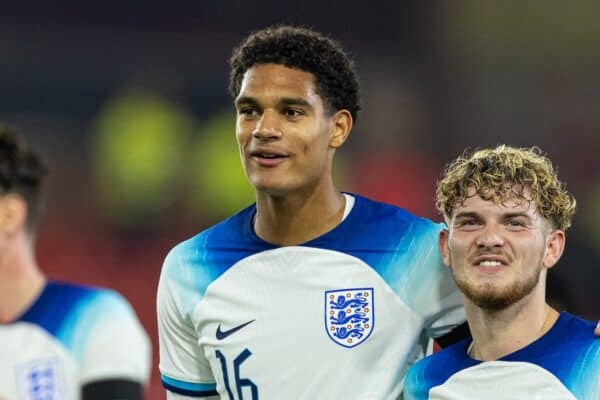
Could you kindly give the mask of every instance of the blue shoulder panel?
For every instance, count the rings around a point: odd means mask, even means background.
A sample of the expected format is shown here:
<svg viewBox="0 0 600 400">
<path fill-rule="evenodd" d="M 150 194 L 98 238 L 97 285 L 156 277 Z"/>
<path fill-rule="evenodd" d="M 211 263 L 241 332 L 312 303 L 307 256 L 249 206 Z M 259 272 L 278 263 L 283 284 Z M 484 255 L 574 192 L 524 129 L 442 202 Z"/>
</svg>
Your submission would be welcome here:
<svg viewBox="0 0 600 400">
<path fill-rule="evenodd" d="M 117 293 L 111 290 L 88 287 L 55 282 L 48 282 L 41 294 L 35 302 L 16 322 L 26 322 L 40 326 L 59 341 L 79 360 L 82 356 L 89 333 L 93 331 L 95 325 L 109 318 L 117 321 L 125 314 L 129 314 L 133 312 L 127 302 Z"/>
<path fill-rule="evenodd" d="M 424 218 L 418 217 L 398 207 L 374 201 L 358 195 L 353 195 L 356 199 L 354 208 L 345 221 L 330 232 L 305 244 L 309 246 L 333 250 L 352 255 L 362 260 L 377 271 L 390 286 L 395 287 L 395 283 L 404 275 L 403 267 L 408 267 L 419 263 L 424 258 L 433 258 L 435 263 L 441 263 L 437 242 L 439 232 L 443 228 L 443 224 L 436 224 Z"/>
<path fill-rule="evenodd" d="M 554 375 L 579 399 L 600 399 L 600 382 L 598 378 L 600 374 L 600 339 L 594 336 L 593 332 L 595 325 L 570 314 L 563 312 L 551 330 L 542 337 L 524 348 L 498 360 L 501 361 L 527 362 L 538 365 Z M 429 390 L 444 383 L 453 375 L 462 370 L 482 363 L 467 356 L 467 348 L 471 339 L 466 339 L 418 362 L 409 370 L 405 382 L 405 392 L 413 395 L 415 400 L 428 399 Z"/>
<path fill-rule="evenodd" d="M 427 263 L 441 264 L 437 243 L 437 238 L 442 225 L 433 223 L 426 219 L 417 217 L 397 207 L 373 201 L 355 194 L 355 204 L 347 218 L 331 231 L 315 239 L 300 245 L 342 252 L 357 257 L 376 270 L 389 285 L 397 290 L 400 279 L 410 282 L 412 288 L 420 283 L 433 281 L 430 268 L 416 268 L 410 275 L 410 281 L 406 279 L 406 268 Z M 206 288 L 229 268 L 240 260 L 256 253 L 280 247 L 264 241 L 255 234 L 251 224 L 257 208 L 253 205 L 224 221 L 177 245 L 167 256 L 163 269 L 170 281 L 175 282 L 177 289 L 174 294 L 179 305 L 195 305 L 204 295 Z"/>
</svg>

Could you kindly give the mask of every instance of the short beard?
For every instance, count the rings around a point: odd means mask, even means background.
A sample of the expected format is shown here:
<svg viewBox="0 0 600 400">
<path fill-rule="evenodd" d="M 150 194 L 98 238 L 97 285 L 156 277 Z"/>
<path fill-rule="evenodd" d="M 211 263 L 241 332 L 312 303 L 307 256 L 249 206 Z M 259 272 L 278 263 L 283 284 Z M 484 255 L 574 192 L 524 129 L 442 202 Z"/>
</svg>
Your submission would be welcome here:
<svg viewBox="0 0 600 400">
<path fill-rule="evenodd" d="M 495 290 L 493 285 L 489 283 L 485 283 L 482 288 L 467 284 L 466 282 L 457 280 L 453 273 L 453 277 L 460 290 L 469 300 L 482 309 L 489 311 L 499 311 L 506 308 L 519 301 L 531 293 L 535 288 L 539 282 L 543 267 L 543 253 L 542 253 L 533 271 L 522 279 L 505 288 Z"/>
<path fill-rule="evenodd" d="M 528 276 L 526 280 L 512 284 L 511 286 L 501 289 L 495 290 L 492 284 L 487 283 L 482 287 L 474 287 L 462 281 L 456 281 L 457 285 L 461 291 L 469 300 L 482 309 L 490 311 L 498 311 L 506 308 L 519 301 L 531 293 L 538 284 L 540 275 L 541 268 L 538 267 L 537 274 Z"/>
</svg>

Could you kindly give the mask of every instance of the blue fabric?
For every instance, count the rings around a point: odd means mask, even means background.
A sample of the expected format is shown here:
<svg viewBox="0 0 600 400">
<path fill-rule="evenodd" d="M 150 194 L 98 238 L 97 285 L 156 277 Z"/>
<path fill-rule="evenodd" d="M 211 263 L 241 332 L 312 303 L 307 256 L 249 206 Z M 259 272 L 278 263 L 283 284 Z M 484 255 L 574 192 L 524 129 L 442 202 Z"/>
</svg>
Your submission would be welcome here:
<svg viewBox="0 0 600 400">
<path fill-rule="evenodd" d="M 535 364 L 545 369 L 555 376 L 574 394 L 577 399 L 596 400 L 600 399 L 595 397 L 589 397 L 589 393 L 598 393 L 600 386 L 600 339 L 593 334 L 595 324 L 563 311 L 554 325 L 545 335 L 527 346 L 498 360 L 500 361 L 526 362 Z M 416 363 L 409 371 L 405 383 L 405 391 L 409 392 L 418 399 L 428 399 L 429 390 L 446 382 L 455 374 L 465 369 L 483 363 L 469 357 L 467 351 L 471 338 L 459 342 L 439 352 Z"/>
</svg>

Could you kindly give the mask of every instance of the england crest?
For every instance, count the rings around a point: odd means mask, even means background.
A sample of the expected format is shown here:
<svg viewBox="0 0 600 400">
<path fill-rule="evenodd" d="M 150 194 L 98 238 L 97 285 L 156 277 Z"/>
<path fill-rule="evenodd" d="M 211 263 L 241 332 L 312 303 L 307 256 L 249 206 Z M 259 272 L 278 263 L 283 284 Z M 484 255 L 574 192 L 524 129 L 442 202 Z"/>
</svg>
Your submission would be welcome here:
<svg viewBox="0 0 600 400">
<path fill-rule="evenodd" d="M 344 347 L 351 348 L 363 343 L 370 335 L 374 327 L 374 292 L 373 288 L 352 288 L 348 289 L 329 290 L 325 292 L 325 328 L 329 337 L 337 344 Z"/>
<path fill-rule="evenodd" d="M 67 398 L 64 389 L 64 380 L 62 367 L 58 359 L 49 358 L 47 359 L 39 359 L 26 363 L 17 365 L 17 382 L 19 393 L 19 399 L 34 400 L 55 400 Z"/>
</svg>

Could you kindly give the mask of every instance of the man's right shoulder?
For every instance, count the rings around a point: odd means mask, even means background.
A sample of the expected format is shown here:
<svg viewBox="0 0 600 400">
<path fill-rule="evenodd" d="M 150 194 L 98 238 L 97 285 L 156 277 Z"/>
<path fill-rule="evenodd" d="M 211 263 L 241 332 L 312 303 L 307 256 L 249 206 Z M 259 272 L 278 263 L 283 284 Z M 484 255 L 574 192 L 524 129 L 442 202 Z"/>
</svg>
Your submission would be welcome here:
<svg viewBox="0 0 600 400">
<path fill-rule="evenodd" d="M 183 256 L 187 254 L 191 251 L 196 254 L 200 251 L 223 250 L 229 245 L 234 246 L 248 239 L 251 221 L 255 211 L 255 206 L 252 205 L 225 219 L 184 240 L 173 247 L 167 255 L 166 260 L 170 258 Z"/>
<path fill-rule="evenodd" d="M 404 387 L 405 393 L 408 399 L 423 399 L 428 398 L 427 394 L 431 388 L 442 384 L 451 376 L 458 371 L 478 363 L 467 356 L 466 349 L 471 341 L 471 339 L 464 339 L 416 362 L 409 370 L 406 376 Z"/>
<path fill-rule="evenodd" d="M 253 233 L 252 220 L 255 210 L 253 205 L 236 214 L 208 228 L 194 236 L 174 246 L 167 255 L 163 264 L 161 276 L 177 286 L 188 285 L 195 286 L 202 294 L 207 286 L 240 260 L 251 255 L 269 248 L 268 244 L 262 241 Z"/>
</svg>

